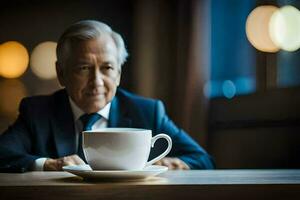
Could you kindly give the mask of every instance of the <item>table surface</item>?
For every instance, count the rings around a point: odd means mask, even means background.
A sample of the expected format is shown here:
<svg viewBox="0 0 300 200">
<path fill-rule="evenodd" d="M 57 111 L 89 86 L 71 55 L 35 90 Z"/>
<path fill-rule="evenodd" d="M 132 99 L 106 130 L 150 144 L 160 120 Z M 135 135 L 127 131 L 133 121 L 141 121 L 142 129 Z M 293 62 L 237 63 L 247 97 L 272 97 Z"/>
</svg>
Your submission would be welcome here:
<svg viewBox="0 0 300 200">
<path fill-rule="evenodd" d="M 300 170 L 291 170 L 200 170 L 178 171 L 168 171 L 156 177 L 143 180 L 133 181 L 116 181 L 102 180 L 92 181 L 86 180 L 66 172 L 30 172 L 18 174 L 19 173 L 0 173 L 0 199 L 8 198 L 13 199 L 70 199 L 74 200 L 79 199 L 156 199 L 199 199 L 201 196 L 201 200 L 219 198 L 241 199 L 241 195 L 246 199 L 300 199 Z"/>
<path fill-rule="evenodd" d="M 300 184 L 300 170 L 189 170 L 187 171 L 168 171 L 156 177 L 149 178 L 144 180 L 123 180 L 125 181 L 95 180 L 91 181 L 83 179 L 67 172 L 38 172 L 16 173 L 0 173 L 0 186 L 19 186 L 54 185 L 81 185 L 98 184 L 141 185 L 194 185 L 209 185 L 248 184 Z"/>
</svg>

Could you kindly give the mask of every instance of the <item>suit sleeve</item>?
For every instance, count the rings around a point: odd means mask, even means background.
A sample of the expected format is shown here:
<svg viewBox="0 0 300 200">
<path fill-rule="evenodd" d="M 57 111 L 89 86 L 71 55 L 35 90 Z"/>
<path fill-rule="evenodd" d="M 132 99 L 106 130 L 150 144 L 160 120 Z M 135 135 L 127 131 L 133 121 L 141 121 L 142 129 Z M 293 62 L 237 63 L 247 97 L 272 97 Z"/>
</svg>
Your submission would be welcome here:
<svg viewBox="0 0 300 200">
<path fill-rule="evenodd" d="M 19 110 L 19 115 L 17 119 L 14 124 L 7 129 L 0 137 L 0 172 L 24 172 L 29 170 L 31 166 L 38 157 L 30 154 L 32 146 L 31 134 L 29 117 L 25 117 L 31 112 L 27 109 L 30 106 L 26 105 L 26 100 L 22 100 Z"/>
<path fill-rule="evenodd" d="M 161 132 L 161 133 L 165 133 L 169 135 L 172 139 L 172 149 L 168 155 L 170 157 L 177 157 L 185 162 L 192 169 L 211 169 L 215 168 L 214 162 L 211 156 L 199 145 L 185 132 L 177 127 L 172 120 L 170 120 L 165 111 L 164 105 L 161 101 L 157 101 L 155 110 L 156 112 L 156 120 L 157 130 Z"/>
</svg>

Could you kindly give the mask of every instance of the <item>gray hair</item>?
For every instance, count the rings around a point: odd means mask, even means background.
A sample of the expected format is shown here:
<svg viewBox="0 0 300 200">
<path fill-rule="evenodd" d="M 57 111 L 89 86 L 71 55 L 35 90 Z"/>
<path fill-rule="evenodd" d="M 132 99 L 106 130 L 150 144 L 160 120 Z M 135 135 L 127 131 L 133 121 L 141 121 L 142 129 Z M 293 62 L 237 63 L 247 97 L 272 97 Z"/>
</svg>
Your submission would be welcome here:
<svg viewBox="0 0 300 200">
<path fill-rule="evenodd" d="M 82 20 L 72 25 L 66 29 L 59 39 L 56 51 L 57 55 L 57 61 L 63 65 L 66 63 L 66 60 L 69 56 L 71 46 L 75 41 L 95 39 L 100 37 L 101 35 L 106 34 L 110 35 L 114 41 L 117 48 L 118 56 L 117 60 L 121 67 L 124 64 L 128 56 L 128 53 L 121 35 L 113 31 L 107 24 L 94 20 Z"/>
</svg>

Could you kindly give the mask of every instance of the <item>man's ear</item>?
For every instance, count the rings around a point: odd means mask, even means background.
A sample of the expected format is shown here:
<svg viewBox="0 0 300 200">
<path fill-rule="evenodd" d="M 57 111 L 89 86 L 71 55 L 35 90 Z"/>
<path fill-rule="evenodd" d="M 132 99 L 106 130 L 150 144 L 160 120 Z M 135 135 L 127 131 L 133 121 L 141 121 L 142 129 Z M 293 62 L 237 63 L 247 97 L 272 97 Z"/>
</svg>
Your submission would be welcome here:
<svg viewBox="0 0 300 200">
<path fill-rule="evenodd" d="M 121 66 L 119 70 L 119 75 L 117 79 L 116 80 L 116 85 L 119 86 L 120 85 L 121 75 L 121 71 L 122 73 Z"/>
<path fill-rule="evenodd" d="M 58 80 L 61 86 L 65 86 L 65 75 L 61 65 L 57 60 L 56 62 L 56 71 Z"/>
</svg>

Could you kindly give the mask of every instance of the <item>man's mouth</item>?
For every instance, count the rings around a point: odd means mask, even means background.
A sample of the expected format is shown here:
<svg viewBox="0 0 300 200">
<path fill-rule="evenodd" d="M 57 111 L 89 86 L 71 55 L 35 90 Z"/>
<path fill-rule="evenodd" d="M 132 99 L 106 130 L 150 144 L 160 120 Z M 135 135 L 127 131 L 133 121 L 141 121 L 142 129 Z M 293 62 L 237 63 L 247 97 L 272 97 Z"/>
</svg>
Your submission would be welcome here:
<svg viewBox="0 0 300 200">
<path fill-rule="evenodd" d="M 105 92 L 104 91 L 100 91 L 95 89 L 96 90 L 92 90 L 86 93 L 88 96 L 105 96 Z"/>
</svg>

